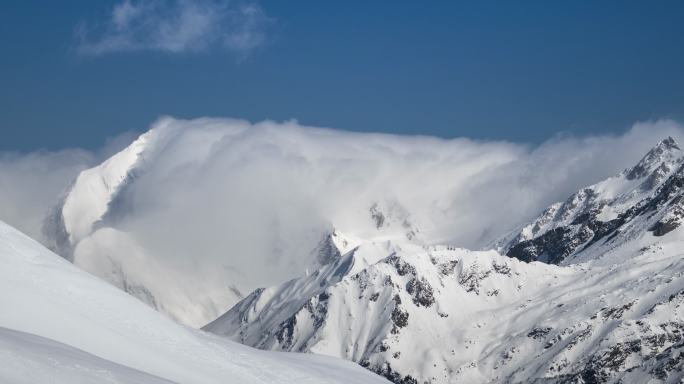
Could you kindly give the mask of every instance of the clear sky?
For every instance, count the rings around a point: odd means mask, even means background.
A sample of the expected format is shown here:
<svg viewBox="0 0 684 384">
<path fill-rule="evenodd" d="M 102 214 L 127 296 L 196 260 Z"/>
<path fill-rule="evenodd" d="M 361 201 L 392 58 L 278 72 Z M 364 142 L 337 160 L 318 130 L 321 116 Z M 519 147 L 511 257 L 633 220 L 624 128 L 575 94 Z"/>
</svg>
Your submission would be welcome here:
<svg viewBox="0 0 684 384">
<path fill-rule="evenodd" d="M 214 116 L 244 118 L 252 121 L 297 119 L 300 123 L 341 129 L 534 142 L 540 142 L 561 131 L 579 135 L 625 131 L 634 121 L 664 117 L 684 119 L 684 1 L 498 1 L 288 1 L 232 2 L 209 0 L 172 2 L 138 1 L 49 1 L 5 0 L 0 13 L 0 149 L 28 151 L 41 148 L 100 147 L 107 138 L 125 131 L 143 131 L 159 115 L 186 117 Z"/>
</svg>

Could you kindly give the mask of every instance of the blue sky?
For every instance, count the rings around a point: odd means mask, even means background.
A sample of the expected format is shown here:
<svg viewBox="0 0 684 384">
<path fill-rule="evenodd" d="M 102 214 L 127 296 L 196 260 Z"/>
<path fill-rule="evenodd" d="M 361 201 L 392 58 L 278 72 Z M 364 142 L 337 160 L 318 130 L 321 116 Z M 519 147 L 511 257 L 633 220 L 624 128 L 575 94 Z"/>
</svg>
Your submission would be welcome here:
<svg viewBox="0 0 684 384">
<path fill-rule="evenodd" d="M 560 132 L 580 135 L 626 131 L 637 119 L 684 118 L 684 2 L 578 1 L 571 2 L 451 1 L 435 2 L 401 1 L 383 2 L 261 1 L 257 3 L 204 0 L 198 2 L 96 1 L 30 2 L 4 1 L 0 21 L 0 127 L 3 134 L 0 149 L 23 151 L 72 147 L 96 148 L 123 131 L 143 131 L 160 115 L 183 117 L 215 116 L 244 118 L 252 121 L 296 119 L 303 124 L 353 130 L 504 140 L 538 143 Z M 170 21 L 193 3 L 207 11 L 191 25 Z M 127 5 L 138 12 L 117 30 L 115 10 Z"/>
</svg>

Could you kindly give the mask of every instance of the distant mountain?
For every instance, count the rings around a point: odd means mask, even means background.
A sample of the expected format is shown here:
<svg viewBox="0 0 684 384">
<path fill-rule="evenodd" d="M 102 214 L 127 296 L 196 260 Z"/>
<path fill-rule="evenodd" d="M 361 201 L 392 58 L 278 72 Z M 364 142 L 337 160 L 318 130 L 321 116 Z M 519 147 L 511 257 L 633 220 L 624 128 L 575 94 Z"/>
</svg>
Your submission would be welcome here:
<svg viewBox="0 0 684 384">
<path fill-rule="evenodd" d="M 550 382 L 557 383 L 652 382 L 679 383 L 684 378 L 684 231 L 679 227 L 684 168 L 679 146 L 670 137 L 657 145 L 635 166 L 614 177 L 579 191 L 565 202 L 553 205 L 534 221 L 499 242 L 499 249 L 510 257 L 491 251 L 471 251 L 443 246 L 424 246 L 407 239 L 357 239 L 358 245 L 321 268 L 302 277 L 274 287 L 258 289 L 204 329 L 261 349 L 318 353 L 351 360 L 397 383 Z"/>
<path fill-rule="evenodd" d="M 615 176 L 581 190 L 571 196 L 564 202 L 551 205 L 540 216 L 511 236 L 510 240 L 504 239 L 500 241 L 502 253 L 526 261 L 542 261 L 554 264 L 567 264 L 591 258 L 634 237 L 641 236 L 646 230 L 656 236 L 663 236 L 680 225 L 684 214 L 682 198 L 682 187 L 684 183 L 684 160 L 679 145 L 669 136 L 648 152 L 639 163 Z"/>
<path fill-rule="evenodd" d="M 381 383 L 385 381 L 353 364 L 340 360 L 318 356 L 271 353 L 260 351 L 177 324 L 128 295 L 95 277 L 78 269 L 31 239 L 0 221 L 0 335 L 0 383 L 54 383 L 58 384 L 97 383 L 157 384 L 168 383 L 204 384 L 233 382 L 240 383 Z"/>
<path fill-rule="evenodd" d="M 289 191 L 268 204 L 256 190 L 246 186 L 227 211 L 207 212 L 201 197 L 222 199 L 236 182 L 289 190 L 298 187 L 272 172 L 273 162 L 233 174 L 224 184 L 206 183 L 194 176 L 213 166 L 221 171 L 207 174 L 220 180 L 226 167 L 214 165 L 217 142 L 237 141 L 229 157 L 239 167 L 253 166 L 240 152 L 248 127 L 234 124 L 186 131 L 171 122 L 163 122 L 102 164 L 80 174 L 44 222 L 50 247 L 75 265 L 107 281 L 181 323 L 204 329 L 260 349 L 318 353 L 351 360 L 397 383 L 546 382 L 643 382 L 645 378 L 678 383 L 682 378 L 684 263 L 680 263 L 684 243 L 682 193 L 684 182 L 684 156 L 672 137 L 661 141 L 633 167 L 573 194 L 564 202 L 553 204 L 535 219 L 493 242 L 492 250 L 474 251 L 436 244 L 447 237 L 429 216 L 443 214 L 443 196 L 412 211 L 391 195 L 364 197 L 341 181 L 325 160 L 324 174 L 349 194 L 331 216 L 321 217 L 301 207 L 289 211 Z M 289 147 L 272 145 L 276 131 L 258 131 L 248 148 L 258 148 L 265 157 Z M 162 230 L 154 227 L 171 208 L 179 211 Z M 210 219 L 211 236 L 187 227 Z M 302 160 L 298 142 L 285 159 L 296 164 Z M 141 367 L 96 355 L 138 371 Z M 311 168 L 295 168 L 309 179 Z M 195 206 L 206 210 L 193 218 Z M 149 194 L 141 205 L 140 194 Z"/>
<path fill-rule="evenodd" d="M 216 214 L 212 219 L 193 217 L 186 221 L 179 219 L 161 231 L 145 214 L 151 211 L 164 215 L 168 207 L 150 207 L 172 190 L 184 189 L 174 177 L 185 172 L 191 180 L 203 169 L 215 166 L 211 159 L 217 143 L 239 137 L 252 128 L 238 124 L 217 124 L 215 128 L 189 129 L 171 119 L 162 121 L 128 146 L 99 165 L 81 172 L 45 219 L 43 229 L 48 247 L 79 267 L 109 282 L 183 324 L 199 328 L 219 316 L 223 311 L 260 285 L 278 283 L 321 267 L 337 256 L 335 247 L 331 247 L 333 230 L 327 217 L 311 223 L 299 216 L 282 219 L 265 207 L 259 212 Z M 406 209 L 393 199 L 372 201 L 358 214 L 360 222 L 379 238 L 410 238 L 419 243 L 422 234 Z M 193 215 L 193 199 L 187 201 L 172 201 L 172 206 L 183 212 L 178 216 Z M 187 228 L 205 220 L 212 220 L 213 234 L 207 234 Z M 141 206 L 136 199 L 141 192 L 151 194 L 154 201 Z M 217 193 L 220 202 L 220 193 L 212 191 L 213 181 L 208 180 L 209 186 L 196 188 L 205 193 Z M 212 244 L 226 237 L 236 240 L 222 247 Z M 247 239 L 237 234 L 258 232 L 259 236 Z M 138 220 L 136 229 L 130 229 L 131 216 Z M 290 229 L 295 218 L 300 228 Z M 234 201 L 233 206 L 244 205 Z"/>
</svg>

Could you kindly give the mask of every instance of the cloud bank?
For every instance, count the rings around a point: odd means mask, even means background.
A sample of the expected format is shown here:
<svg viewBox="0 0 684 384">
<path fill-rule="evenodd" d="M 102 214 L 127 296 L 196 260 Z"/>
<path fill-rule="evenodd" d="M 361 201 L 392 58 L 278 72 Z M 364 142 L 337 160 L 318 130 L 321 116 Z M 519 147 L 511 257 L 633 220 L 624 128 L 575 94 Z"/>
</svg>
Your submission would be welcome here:
<svg viewBox="0 0 684 384">
<path fill-rule="evenodd" d="M 50 208 L 55 205 L 56 200 L 81 170 L 93 165 L 95 158 L 90 152 L 82 150 L 65 150 L 56 152 L 41 151 L 25 154 L 5 152 L 0 152 L 0 220 L 7 222 L 35 239 L 41 239 L 41 228 L 43 219 Z"/>
<path fill-rule="evenodd" d="M 229 294 L 234 288 L 244 295 L 256 287 L 272 285 L 303 273 L 310 266 L 312 252 L 324 234 L 334 228 L 343 233 L 375 239 L 406 238 L 407 222 L 416 232 L 417 241 L 477 248 L 539 214 L 548 204 L 562 200 L 585 185 L 592 184 L 634 165 L 654 144 L 668 136 L 684 140 L 684 129 L 677 122 L 666 120 L 638 123 L 621 135 L 581 137 L 558 136 L 538 146 L 506 142 L 347 132 L 303 126 L 295 122 L 262 122 L 254 124 L 241 120 L 204 118 L 192 120 L 162 119 L 151 126 L 156 138 L 143 153 L 141 162 L 110 204 L 108 214 L 92 226 L 92 233 L 74 239 L 75 260 L 90 268 L 111 271 L 111 260 L 124 264 L 123 270 L 131 271 L 136 281 L 157 293 L 170 292 L 165 308 L 179 317 L 197 326 L 231 306 L 238 296 Z M 33 234 L 40 232 L 39 224 L 51 202 L 56 202 L 60 191 L 94 154 L 46 153 L 0 157 L 0 218 Z M 372 210 L 381 210 L 385 220 L 381 229 Z"/>
<path fill-rule="evenodd" d="M 683 138 L 681 125 L 672 121 L 638 123 L 623 135 L 586 137 L 556 137 L 537 147 L 514 143 L 344 132 L 300 125 L 294 122 L 278 123 L 268 121 L 254 124 L 239 120 L 213 119 L 182 120 L 162 119 L 152 129 L 166 130 L 167 142 L 155 151 L 153 161 L 148 161 L 142 174 L 121 196 L 121 206 L 131 208 L 118 221 L 142 230 L 154 228 L 168 234 L 162 223 L 188 223 L 197 230 L 184 230 L 185 235 L 219 242 L 227 247 L 236 242 L 225 232 L 258 240 L 269 236 L 296 237 L 297 227 L 317 220 L 343 231 L 371 237 L 377 229 L 370 218 L 369 209 L 375 202 L 388 207 L 397 205 L 408 215 L 427 242 L 445 242 L 468 247 L 477 247 L 490 236 L 499 234 L 534 216 L 551 203 L 563 199 L 583 186 L 599 181 L 635 164 L 652 146 L 665 137 Z M 253 228 L 277 228 L 293 233 L 250 234 Z"/>
<path fill-rule="evenodd" d="M 133 132 L 127 132 L 106 141 L 103 147 L 96 150 L 74 149 L 67 149 L 56 151 L 41 150 L 27 153 L 0 151 L 0 220 L 7 222 L 37 240 L 42 240 L 41 227 L 48 211 L 53 208 L 64 192 L 82 170 L 93 166 L 119 151 L 130 143 L 135 136 Z"/>
<path fill-rule="evenodd" d="M 153 51 L 173 53 L 200 52 L 215 48 L 226 49 L 241 57 L 248 55 L 265 42 L 267 28 L 271 20 L 257 3 L 222 0 L 125 0 L 114 6 L 107 20 L 102 23 L 81 24 L 76 31 L 78 53 L 91 55 L 99 55 L 116 52 Z"/>
</svg>

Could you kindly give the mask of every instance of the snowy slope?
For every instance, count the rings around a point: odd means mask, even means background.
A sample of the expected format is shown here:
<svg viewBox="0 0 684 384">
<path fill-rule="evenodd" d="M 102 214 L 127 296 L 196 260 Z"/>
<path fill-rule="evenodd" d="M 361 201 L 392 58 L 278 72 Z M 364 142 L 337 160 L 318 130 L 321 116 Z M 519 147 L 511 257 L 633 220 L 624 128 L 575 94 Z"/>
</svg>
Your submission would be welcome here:
<svg viewBox="0 0 684 384">
<path fill-rule="evenodd" d="M 338 246 L 330 242 L 332 223 L 319 217 L 301 217 L 302 207 L 283 218 L 273 213 L 291 205 L 290 201 L 279 202 L 276 206 L 266 204 L 257 196 L 241 196 L 233 201 L 225 197 L 227 192 L 216 191 L 212 180 L 196 179 L 196 175 L 210 168 L 217 168 L 221 178 L 225 177 L 221 169 L 236 166 L 222 164 L 213 152 L 220 143 L 235 140 L 242 151 L 249 151 L 250 146 L 241 142 L 245 131 L 251 129 L 246 123 L 200 120 L 188 124 L 200 125 L 203 129 L 191 129 L 186 123 L 163 118 L 150 130 L 124 149 L 99 165 L 81 172 L 45 220 L 44 230 L 49 248 L 81 268 L 107 281 L 181 323 L 199 328 L 215 318 L 258 286 L 275 284 L 318 268 L 336 256 Z M 354 229 L 381 238 L 409 238 L 420 243 L 422 234 L 404 207 L 390 198 L 370 201 L 358 214 L 365 227 L 358 225 Z M 190 199 L 172 198 L 159 207 L 155 205 L 172 192 L 187 187 L 191 189 L 180 194 L 202 193 L 208 195 Z M 260 178 L 248 169 L 227 180 L 229 191 L 232 184 Z M 202 214 L 193 215 L 204 200 L 216 201 L 217 206 Z M 285 140 L 264 129 L 253 140 Z M 163 221 L 176 223 L 159 229 L 159 219 L 150 219 L 149 215 L 162 215 Z M 139 195 L 152 194 L 154 202 L 138 203 Z M 244 160 L 238 156 L 230 159 L 242 170 Z M 196 226 L 212 228 L 213 233 L 188 229 Z M 178 184 L 178 174 L 185 175 L 191 181 Z M 249 199 L 257 199 L 255 208 L 247 208 Z M 175 209 L 176 216 L 167 220 L 168 212 Z M 244 187 L 250 195 L 259 193 Z"/>
<path fill-rule="evenodd" d="M 538 260 L 555 264 L 576 262 L 574 255 L 590 248 L 598 249 L 584 254 L 602 253 L 614 244 L 620 244 L 632 228 L 637 236 L 646 229 L 661 235 L 679 225 L 684 210 L 680 205 L 681 185 L 679 180 L 684 176 L 682 153 L 677 143 L 670 137 L 659 143 L 645 155 L 639 163 L 615 176 L 591 186 L 586 187 L 571 196 L 564 202 L 551 205 L 538 217 L 518 231 L 499 241 L 499 250 L 507 255 L 527 261 Z"/>
<path fill-rule="evenodd" d="M 117 384 L 130 383 L 171 384 L 172 382 L 108 361 L 61 343 L 26 333 L 14 331 L 4 328 L 0 328 L 0 377 L 0 382 L 16 384 L 55 383 L 84 384 L 93 383 L 108 383 Z"/>
<path fill-rule="evenodd" d="M 162 152 L 171 150 L 177 153 L 178 161 L 160 165 L 171 169 L 200 161 L 209 155 L 210 144 L 239 130 L 230 131 L 210 129 L 189 136 L 182 145 L 193 150 L 182 152 L 178 151 L 179 127 L 172 124 L 172 119 L 162 119 L 158 124 L 121 151 L 97 166 L 81 172 L 45 220 L 43 230 L 50 248 L 82 269 L 105 280 L 179 322 L 197 327 L 216 317 L 221 309 L 242 297 L 244 277 L 231 275 L 211 276 L 203 271 L 192 270 L 192 265 L 177 265 L 140 243 L 134 233 L 118 228 L 117 224 L 131 209 L 124 197 L 127 190 L 141 177 L 145 176 L 148 166 L 159 166 L 155 160 Z"/>
<path fill-rule="evenodd" d="M 652 149 L 638 164 L 615 177 L 579 191 L 562 204 L 554 205 L 531 224 L 526 226 L 503 248 L 511 257 L 500 256 L 496 251 L 474 251 L 438 246 L 423 246 L 406 241 L 364 241 L 334 262 L 305 277 L 254 292 L 204 329 L 256 347 L 269 350 L 302 351 L 341 357 L 358 363 L 398 383 L 547 382 L 606 382 L 641 383 L 646 381 L 676 383 L 684 379 L 684 229 L 680 227 L 684 173 L 679 146 L 668 138 Z"/>
<path fill-rule="evenodd" d="M 251 195 L 229 201 L 221 191 L 215 191 L 210 178 L 196 180 L 195 175 L 210 168 L 222 169 L 231 165 L 222 165 L 214 152 L 218 144 L 235 140 L 242 150 L 249 151 L 249 146 L 241 142 L 246 131 L 256 129 L 244 122 L 202 119 L 187 123 L 168 118 L 161 120 L 150 130 L 121 151 L 97 166 L 80 173 L 45 220 L 43 230 L 48 247 L 81 268 L 111 283 L 179 322 L 198 328 L 216 318 L 226 308 L 260 285 L 278 283 L 320 267 L 328 250 L 319 249 L 333 229 L 326 220 L 301 218 L 304 229 L 292 226 L 289 217 L 283 218 L 273 214 L 275 207 L 256 202 L 257 207 L 239 212 Z M 387 236 L 416 236 L 417 230 L 399 203 L 379 201 L 367 204 L 362 215 L 370 230 Z M 179 194 L 199 192 L 208 195 L 186 201 L 164 201 L 168 206 L 154 206 L 172 192 L 189 186 L 191 190 Z M 148 215 L 166 215 L 172 207 L 178 210 L 171 226 L 160 229 Z M 192 207 L 205 201 L 215 201 L 221 206 L 196 217 L 186 217 L 201 208 Z M 280 140 L 265 129 L 252 140 Z M 214 233 L 203 233 L 186 227 L 199 225 L 214 228 Z M 238 182 L 243 178 L 259 178 L 246 171 L 233 176 Z M 149 193 L 155 202 L 139 204 L 137 198 Z M 229 158 L 242 170 L 242 158 Z M 178 175 L 185 175 L 191 182 L 177 181 Z M 249 237 L 252 228 L 263 228 L 256 235 Z M 291 202 L 281 202 L 278 207 L 288 206 Z"/>
<path fill-rule="evenodd" d="M 341 132 L 286 123 L 264 122 L 253 124 L 244 121 L 206 118 L 184 121 L 165 117 L 128 147 L 96 167 L 82 171 L 46 219 L 44 226 L 48 247 L 80 267 L 100 277 L 182 323 L 196 327 L 203 326 L 258 287 L 275 285 L 319 268 L 327 259 L 316 251 L 334 229 L 362 239 L 408 241 L 423 245 L 454 244 L 478 248 L 517 222 L 547 205 L 551 197 L 567 194 L 575 180 L 593 180 L 598 175 L 613 173 L 631 155 L 605 156 L 578 144 L 570 156 L 549 155 L 556 146 L 551 142 L 533 150 L 501 142 L 473 142 L 466 139 L 441 140 L 436 138 Z M 587 141 L 589 147 L 601 142 L 612 147 L 611 140 Z M 599 162 L 587 173 L 590 162 Z"/>
<path fill-rule="evenodd" d="M 362 383 L 383 382 L 380 378 L 341 360 L 311 356 L 263 352 L 179 325 L 121 291 L 82 271 L 4 223 L 0 223 L 0 308 L 0 354 L 3 362 L 0 366 L 0 380 L 4 383 L 43 382 L 71 383 L 86 382 L 141 383 L 318 383 Z"/>
<path fill-rule="evenodd" d="M 138 138 L 129 146 L 96 167 L 82 171 L 75 180 L 64 200 L 61 212 L 63 217 L 64 228 L 69 237 L 69 243 L 74 244 L 92 232 L 94 224 L 104 216 L 110 204 L 118 192 L 132 175 L 136 168 L 140 167 L 143 157 L 143 153 L 153 147 L 159 136 L 159 130 L 151 130 Z"/>
<path fill-rule="evenodd" d="M 256 291 L 205 329 L 256 347 L 270 350 L 301 351 L 341 357 L 354 361 L 398 383 L 528 382 L 532 380 L 602 382 L 621 378 L 626 382 L 641 383 L 644 377 L 657 377 L 672 383 L 683 379 L 684 343 L 684 264 L 681 257 L 684 235 L 660 245 L 646 246 L 661 240 L 647 236 L 607 255 L 599 262 L 563 267 L 538 263 L 527 263 L 498 255 L 495 251 L 478 252 L 440 247 L 421 249 L 411 245 L 365 244 L 314 274 L 279 286 Z"/>
</svg>

